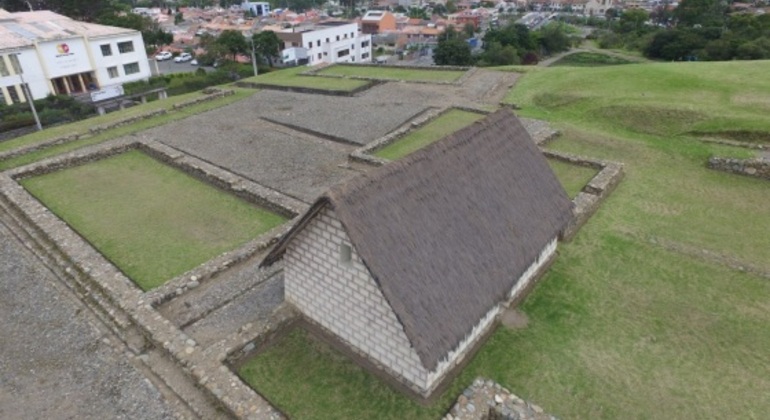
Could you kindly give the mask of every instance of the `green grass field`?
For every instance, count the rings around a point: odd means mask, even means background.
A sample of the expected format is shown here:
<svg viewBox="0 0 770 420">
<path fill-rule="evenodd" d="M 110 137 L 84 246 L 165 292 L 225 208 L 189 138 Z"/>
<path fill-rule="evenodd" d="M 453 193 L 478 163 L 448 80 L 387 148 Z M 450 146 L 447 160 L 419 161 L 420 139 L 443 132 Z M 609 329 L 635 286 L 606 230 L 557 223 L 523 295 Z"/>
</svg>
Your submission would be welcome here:
<svg viewBox="0 0 770 420">
<path fill-rule="evenodd" d="M 369 83 L 368 81 L 341 78 L 337 78 L 310 76 L 304 76 L 300 74 L 310 69 L 304 66 L 297 67 L 275 71 L 244 79 L 242 81 L 247 82 L 289 87 L 299 87 L 335 91 L 352 91 Z"/>
<path fill-rule="evenodd" d="M 547 162 L 554 172 L 570 198 L 574 198 L 591 179 L 598 173 L 597 169 L 570 163 L 555 159 L 549 158 Z"/>
<path fill-rule="evenodd" d="M 617 56 L 592 52 L 577 52 L 579 53 L 570 54 L 565 56 L 554 63 L 550 65 L 553 66 L 593 67 L 598 66 L 629 64 L 633 63 L 633 62 Z"/>
<path fill-rule="evenodd" d="M 22 185 L 80 234 L 143 289 L 152 289 L 218 255 L 232 249 L 285 222 L 285 218 L 251 204 L 202 182 L 176 169 L 166 165 L 138 151 L 131 151 L 95 162 L 23 180 Z"/>
<path fill-rule="evenodd" d="M 459 70 L 416 69 L 381 66 L 336 65 L 323 68 L 319 73 L 320 74 L 343 76 L 356 76 L 376 79 L 414 81 L 431 82 L 452 82 L 457 80 L 467 71 Z"/>
<path fill-rule="evenodd" d="M 409 133 L 403 137 L 375 152 L 374 155 L 383 159 L 396 160 L 424 147 L 477 121 L 485 117 L 483 114 L 455 109 L 451 109 L 423 126 Z"/>
<path fill-rule="evenodd" d="M 549 120 L 564 134 L 547 146 L 551 149 L 625 163 L 626 176 L 615 191 L 571 243 L 561 244 L 558 259 L 520 309 L 529 317 L 528 328 L 517 330 L 499 328 L 438 402 L 431 407 L 415 407 L 404 397 L 395 396 L 352 367 L 350 362 L 315 344 L 309 345 L 299 332 L 249 362 L 242 372 L 257 389 L 293 418 L 437 418 L 447 410 L 460 391 L 479 375 L 497 380 L 513 392 L 540 405 L 558 418 L 765 418 L 770 409 L 770 356 L 770 279 L 754 272 L 770 273 L 770 182 L 708 170 L 704 165 L 710 155 L 748 157 L 754 153 L 745 149 L 703 143 L 686 133 L 693 130 L 770 132 L 770 85 L 768 61 L 716 63 L 665 63 L 586 68 L 547 68 L 529 72 L 520 79 L 507 100 L 522 107 L 519 115 Z M 707 255 L 732 259 L 743 270 L 716 262 Z M 344 412 L 338 412 L 338 401 L 344 401 Z"/>
<path fill-rule="evenodd" d="M 29 145 L 56 138 L 63 135 L 87 132 L 89 128 L 160 109 L 168 109 L 168 113 L 105 131 L 93 136 L 42 149 L 0 161 L 0 170 L 4 170 L 17 167 L 77 149 L 99 143 L 178 120 L 241 100 L 254 94 L 253 89 L 243 89 L 229 86 L 226 88 L 235 90 L 235 94 L 183 108 L 179 110 L 172 110 L 174 104 L 201 97 L 202 93 L 198 92 L 172 97 L 165 100 L 155 101 L 129 108 L 123 111 L 115 112 L 81 121 L 52 128 L 0 143 L 7 150 Z"/>
</svg>

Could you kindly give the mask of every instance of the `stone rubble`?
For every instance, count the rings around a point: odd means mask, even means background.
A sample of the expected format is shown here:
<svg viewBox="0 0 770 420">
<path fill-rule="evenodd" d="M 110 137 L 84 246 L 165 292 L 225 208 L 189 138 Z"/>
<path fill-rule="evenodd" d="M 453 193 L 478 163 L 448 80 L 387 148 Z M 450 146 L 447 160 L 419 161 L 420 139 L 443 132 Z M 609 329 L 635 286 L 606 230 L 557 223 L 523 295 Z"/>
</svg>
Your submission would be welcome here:
<svg viewBox="0 0 770 420">
<path fill-rule="evenodd" d="M 491 380 L 483 378 L 477 378 L 470 387 L 463 391 L 450 411 L 441 420 L 557 420 L 555 416 L 548 414 L 539 406 L 520 398 L 499 384 Z"/>
</svg>

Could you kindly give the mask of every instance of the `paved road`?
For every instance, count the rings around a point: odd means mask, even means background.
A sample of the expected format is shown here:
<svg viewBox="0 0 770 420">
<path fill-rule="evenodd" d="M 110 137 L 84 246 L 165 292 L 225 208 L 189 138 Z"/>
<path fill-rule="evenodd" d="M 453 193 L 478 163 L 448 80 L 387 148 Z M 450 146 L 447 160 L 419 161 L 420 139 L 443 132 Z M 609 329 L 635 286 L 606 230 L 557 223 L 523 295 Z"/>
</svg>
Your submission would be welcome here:
<svg viewBox="0 0 770 420">
<path fill-rule="evenodd" d="M 157 75 L 157 71 L 160 71 L 160 74 L 166 74 L 190 72 L 194 72 L 200 67 L 191 65 L 190 62 L 176 63 L 172 60 L 157 61 L 153 58 L 150 58 L 149 61 L 151 72 L 153 76 Z M 208 70 L 211 69 L 203 67 Z"/>
</svg>

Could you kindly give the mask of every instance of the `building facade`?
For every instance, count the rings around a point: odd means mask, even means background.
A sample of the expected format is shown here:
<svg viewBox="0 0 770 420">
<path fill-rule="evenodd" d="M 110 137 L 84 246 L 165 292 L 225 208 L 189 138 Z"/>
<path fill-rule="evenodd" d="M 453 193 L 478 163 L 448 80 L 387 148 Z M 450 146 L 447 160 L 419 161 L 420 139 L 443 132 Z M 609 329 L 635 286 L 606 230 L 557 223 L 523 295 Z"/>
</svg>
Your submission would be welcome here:
<svg viewBox="0 0 770 420">
<path fill-rule="evenodd" d="M 284 49 L 297 48 L 302 48 L 307 58 L 307 65 L 339 63 L 350 63 L 371 62 L 372 58 L 371 49 L 371 35 L 361 34 L 358 23 L 340 22 L 326 22 L 311 26 L 294 28 L 293 32 L 277 32 L 276 34 L 284 43 Z M 282 51 L 282 58 L 287 55 Z"/>
<path fill-rule="evenodd" d="M 150 70 L 141 33 L 136 30 L 79 22 L 49 11 L 42 11 L 11 13 L 0 9 L 0 90 L 2 103 L 11 104 L 27 101 L 22 84 L 26 84 L 32 97 L 39 100 L 50 94 L 72 95 L 88 93 L 134 81 L 150 78 Z"/>
</svg>

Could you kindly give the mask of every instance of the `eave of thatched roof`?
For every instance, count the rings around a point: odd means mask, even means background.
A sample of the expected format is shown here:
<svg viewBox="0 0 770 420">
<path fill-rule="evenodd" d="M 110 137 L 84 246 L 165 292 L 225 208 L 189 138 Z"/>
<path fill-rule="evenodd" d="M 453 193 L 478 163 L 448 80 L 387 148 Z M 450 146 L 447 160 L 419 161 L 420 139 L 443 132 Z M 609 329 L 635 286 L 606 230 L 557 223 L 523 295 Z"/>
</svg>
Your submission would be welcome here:
<svg viewBox="0 0 770 420">
<path fill-rule="evenodd" d="M 332 189 L 315 203 L 304 217 L 279 243 L 262 264 L 268 264 L 278 259 L 293 236 L 326 204 L 332 207 L 346 230 L 351 241 L 402 324 L 407 336 L 427 369 L 433 370 L 445 355 L 458 345 L 487 311 L 504 299 L 519 277 L 535 260 L 548 242 L 558 235 L 570 218 L 571 202 L 537 147 L 514 115 L 509 110 L 501 110 L 476 123 L 406 157 Z"/>
</svg>

